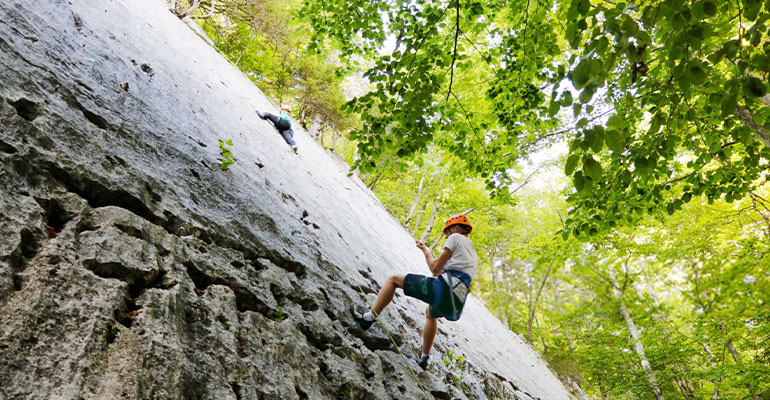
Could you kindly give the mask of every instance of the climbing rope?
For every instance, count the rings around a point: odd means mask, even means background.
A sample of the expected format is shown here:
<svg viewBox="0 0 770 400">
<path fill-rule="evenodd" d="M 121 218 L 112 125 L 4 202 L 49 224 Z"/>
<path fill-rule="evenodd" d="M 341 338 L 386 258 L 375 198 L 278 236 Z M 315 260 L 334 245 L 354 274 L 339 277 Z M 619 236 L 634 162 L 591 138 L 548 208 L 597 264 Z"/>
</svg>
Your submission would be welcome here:
<svg viewBox="0 0 770 400">
<path fill-rule="evenodd" d="M 431 399 L 432 398 L 421 383 L 415 371 L 410 366 L 407 358 L 398 346 L 384 322 L 380 320 L 379 315 L 377 315 L 377 321 L 388 337 L 399 354 L 419 387 L 427 399 Z M 352 269 L 345 262 L 339 250 L 333 240 L 329 240 L 341 263 L 347 271 L 349 278 L 354 279 L 354 275 L 352 273 Z M 354 283 L 354 285 L 363 298 L 370 310 L 372 309 L 372 305 L 368 300 L 365 293 L 359 284 Z"/>
<path fill-rule="evenodd" d="M 377 318 L 379 324 L 385 332 L 388 338 L 404 362 L 413 378 L 427 400 L 433 398 L 421 383 L 416 373 L 409 363 L 408 359 L 399 347 L 386 325 Z M 352 268 L 344 261 L 345 259 L 342 255 L 335 241 L 324 233 L 321 233 L 322 238 L 329 242 L 337 257 L 351 280 L 356 276 L 352 273 Z M 365 248 L 368 254 L 374 255 L 378 259 L 379 263 L 384 264 L 385 260 L 380 255 L 371 248 L 367 240 L 362 238 L 358 231 L 352 230 L 358 240 Z M 370 310 L 373 306 L 368 300 L 365 292 L 359 284 L 354 283 L 355 288 L 364 300 Z M 465 357 L 476 362 L 477 365 L 484 365 L 481 361 L 471 353 L 467 353 Z M 517 398 L 515 392 L 511 392 L 501 381 L 499 389 L 504 393 L 509 392 L 513 395 L 513 398 Z M 290 171 L 287 164 L 281 156 L 278 161 L 282 164 L 282 171 Z M 293 185 L 297 184 L 292 174 L 288 174 L 289 180 Z"/>
<path fill-rule="evenodd" d="M 410 366 L 407 358 L 400 349 L 394 339 L 391 333 L 387 328 L 384 323 L 377 318 L 379 324 L 385 332 L 393 345 L 405 363 L 410 373 L 413 377 L 422 391 L 426 398 L 432 398 L 419 380 L 416 373 Z M 334 240 L 330 239 L 325 234 L 321 235 L 326 238 L 331 244 L 340 261 L 351 279 L 354 277 L 352 270 L 345 262 Z M 368 252 L 378 258 L 381 263 L 385 263 L 385 261 L 377 252 L 373 252 L 367 241 L 365 241 L 357 231 L 353 231 L 357 237 L 359 242 L 363 244 Z M 370 310 L 372 306 L 367 299 L 366 294 L 359 284 L 354 284 L 369 308 Z M 283 171 L 289 171 L 283 157 L 279 157 L 279 161 L 283 167 Z M 475 360 L 478 365 L 484 365 L 478 359 L 469 353 L 466 357 Z M 235 93 L 237 97 L 246 100 L 251 99 L 251 96 L 245 96 Z M 288 176 L 290 181 L 295 184 L 293 176 L 289 172 Z M 277 108 L 276 104 L 273 104 L 272 100 L 266 97 L 270 104 Z M 439 238 L 434 245 L 435 246 L 441 238 Z M 506 391 L 504 384 L 502 388 Z M 239 138 L 243 135 L 239 133 Z M 434 249 L 431 246 L 431 251 Z"/>
<path fill-rule="evenodd" d="M 385 261 L 380 257 L 379 253 L 373 251 L 366 240 L 364 240 L 358 232 L 354 230 L 353 232 L 358 239 L 359 243 L 363 244 L 369 254 L 372 254 L 379 258 L 382 263 Z M 506 393 L 510 393 L 513 397 L 511 398 L 518 398 L 515 392 L 510 392 L 510 389 L 503 385 L 501 380 L 497 378 L 493 375 L 493 379 L 498 379 L 500 382 L 500 386 L 501 392 Z M 478 366 L 485 364 L 482 362 L 470 352 L 466 354 L 466 358 L 475 361 Z M 384 323 L 379 323 L 383 328 L 391 339 L 395 346 L 395 343 L 390 334 L 390 333 L 384 325 Z M 429 398 L 428 394 L 419 382 L 417 381 L 424 393 Z M 359 286 L 358 288 L 362 295 L 366 299 L 365 295 Z M 411 368 L 409 368 L 416 381 L 417 379 Z M 334 246 L 338 256 L 340 256 L 339 252 L 336 248 L 332 241 L 333 246 Z M 399 352 L 404 359 L 405 357 L 399 349 Z M 368 304 L 370 310 L 372 308 L 372 304 Z M 436 243 L 438 243 L 439 238 Z M 396 346 L 397 350 L 399 348 Z M 379 317 L 377 320 L 379 321 Z"/>
<path fill-rule="evenodd" d="M 409 364 L 407 357 L 403 353 L 396 342 L 391 333 L 382 321 L 378 318 L 376 319 L 401 357 L 418 386 L 423 393 L 426 399 L 431 399 L 433 398 L 421 383 L 416 373 Z M 330 244 L 347 273 L 352 282 L 354 278 L 351 267 L 344 261 L 345 259 L 342 255 L 334 240 L 328 238 L 326 234 L 322 233 L 322 237 L 326 239 Z M 368 300 L 365 293 L 360 285 L 354 282 L 354 285 L 363 298 L 370 310 L 373 306 Z M 372 252 L 367 243 L 360 236 L 357 232 L 355 232 L 359 240 L 371 253 L 380 258 L 379 254 Z M 282 157 L 278 159 L 282 166 L 284 171 L 289 171 Z M 289 173 L 289 179 L 294 185 L 295 183 L 292 175 Z"/>
</svg>

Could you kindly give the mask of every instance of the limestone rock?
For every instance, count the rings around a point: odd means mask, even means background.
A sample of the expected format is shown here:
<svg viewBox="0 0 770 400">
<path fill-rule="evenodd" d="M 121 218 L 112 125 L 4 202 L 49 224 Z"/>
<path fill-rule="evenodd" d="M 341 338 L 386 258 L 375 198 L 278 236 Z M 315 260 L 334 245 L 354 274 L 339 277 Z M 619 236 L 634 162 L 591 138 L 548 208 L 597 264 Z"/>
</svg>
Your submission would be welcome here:
<svg viewBox="0 0 770 400">
<path fill-rule="evenodd" d="M 569 399 L 567 392 L 538 356 L 471 297 L 463 318 L 455 323 L 441 322 L 430 366 L 423 372 L 413 360 L 419 352 L 425 305 L 399 294 L 375 327 L 363 333 L 348 316 L 348 303 L 370 301 L 389 274 L 428 271 L 411 238 L 363 185 L 301 130 L 297 130 L 300 154 L 292 154 L 275 130 L 254 115 L 254 109 L 270 110 L 270 102 L 239 72 L 155 0 L 0 2 L 0 398 L 85 398 L 288 399 L 354 398 L 358 399 L 439 398 Z M 232 139 L 237 162 L 225 173 L 218 168 L 219 139 Z M 468 359 L 462 367 L 446 357 L 449 350 Z"/>
</svg>

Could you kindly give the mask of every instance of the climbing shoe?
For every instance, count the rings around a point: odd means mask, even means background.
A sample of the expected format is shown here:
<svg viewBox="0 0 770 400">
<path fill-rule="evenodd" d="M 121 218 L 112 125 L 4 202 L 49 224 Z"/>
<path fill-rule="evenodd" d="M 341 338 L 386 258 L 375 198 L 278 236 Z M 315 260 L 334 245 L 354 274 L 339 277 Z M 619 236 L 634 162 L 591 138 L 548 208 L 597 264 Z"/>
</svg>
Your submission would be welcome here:
<svg viewBox="0 0 770 400">
<path fill-rule="evenodd" d="M 424 370 L 427 368 L 429 357 L 428 355 L 421 355 L 417 361 L 417 364 Z"/>
<path fill-rule="evenodd" d="M 291 147 L 292 151 L 296 154 L 298 153 L 298 147 L 295 145 Z"/>
<path fill-rule="evenodd" d="M 350 311 L 353 318 L 364 331 L 368 330 L 375 320 L 369 321 L 365 319 L 363 314 L 356 309 L 355 304 L 350 303 Z"/>
</svg>

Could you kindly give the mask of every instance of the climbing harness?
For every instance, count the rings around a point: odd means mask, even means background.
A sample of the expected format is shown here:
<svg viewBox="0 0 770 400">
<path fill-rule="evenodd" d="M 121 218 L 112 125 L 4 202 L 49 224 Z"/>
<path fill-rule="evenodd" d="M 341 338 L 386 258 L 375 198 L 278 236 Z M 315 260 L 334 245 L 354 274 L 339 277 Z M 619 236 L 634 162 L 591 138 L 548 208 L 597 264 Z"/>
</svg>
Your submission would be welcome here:
<svg viewBox="0 0 770 400">
<path fill-rule="evenodd" d="M 393 336 L 384 323 L 379 319 L 379 315 L 375 315 L 376 319 L 380 326 L 385 332 L 391 342 L 403 360 L 418 386 L 422 391 L 426 399 L 432 399 L 432 397 L 419 380 L 415 372 L 411 367 L 407 358 L 398 346 Z M 341 254 L 334 241 L 326 239 L 331 243 L 334 250 L 342 264 L 345 268 L 350 278 L 354 277 L 353 276 L 351 268 L 344 262 L 344 259 Z M 359 292 L 367 304 L 367 308 L 371 309 L 372 306 L 367 299 L 366 294 L 361 287 L 361 286 L 355 283 L 356 288 Z"/>
<path fill-rule="evenodd" d="M 418 386 L 427 400 L 435 398 L 427 391 L 418 378 L 416 373 L 411 367 L 407 358 L 399 348 L 392 335 L 383 322 L 378 318 L 375 320 L 380 322 L 380 325 L 387 335 L 389 339 L 401 357 Z M 353 276 L 351 268 L 344 262 L 340 252 L 333 240 L 327 238 L 325 234 L 321 235 L 332 243 L 332 247 L 337 255 L 338 259 L 342 261 L 343 266 L 350 277 Z M 358 232 L 352 231 L 366 248 L 369 253 L 374 255 L 384 263 L 379 254 L 373 251 L 366 241 L 363 240 Z M 366 294 L 359 284 L 355 284 L 356 288 L 371 310 L 371 305 L 366 299 Z M 479 365 L 485 364 L 472 353 L 468 353 L 466 357 L 475 361 Z M 282 157 L 278 161 L 285 167 L 287 166 Z M 289 180 L 296 184 L 291 174 L 289 174 Z M 457 294 L 462 294 L 463 289 L 458 289 Z M 249 97 L 237 95 L 243 99 L 248 99 Z M 467 292 L 461 297 L 465 300 L 467 296 Z M 510 390 L 502 385 L 504 391 Z M 448 282 L 453 278 L 448 278 L 447 281 Z M 515 398 L 515 392 L 511 392 Z M 467 224 L 470 228 L 469 220 Z M 452 288 L 454 293 L 455 287 Z"/>
<path fill-rule="evenodd" d="M 459 272 L 449 270 L 442 273 L 439 277 L 450 290 L 449 296 L 450 300 L 449 300 L 452 310 L 452 316 L 444 316 L 447 320 L 454 321 L 458 320 L 460 318 L 467 296 L 469 293 L 469 286 L 461 279 L 453 275 Z"/>
</svg>

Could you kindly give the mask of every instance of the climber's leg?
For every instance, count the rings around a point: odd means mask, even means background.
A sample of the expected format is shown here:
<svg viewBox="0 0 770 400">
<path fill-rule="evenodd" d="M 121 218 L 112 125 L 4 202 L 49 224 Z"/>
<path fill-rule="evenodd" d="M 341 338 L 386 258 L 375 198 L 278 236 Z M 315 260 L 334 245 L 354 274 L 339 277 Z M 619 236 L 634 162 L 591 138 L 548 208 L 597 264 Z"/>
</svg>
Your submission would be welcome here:
<svg viewBox="0 0 770 400">
<path fill-rule="evenodd" d="M 432 317 L 430 311 L 430 307 L 426 307 L 426 321 L 423 332 L 422 354 L 418 360 L 418 365 L 423 369 L 427 368 L 429 356 L 437 331 L 437 318 Z"/>
<path fill-rule="evenodd" d="M 371 311 L 375 317 L 379 315 L 386 306 L 392 301 L 396 288 L 403 288 L 405 277 L 402 275 L 391 275 L 380 290 Z"/>
<path fill-rule="evenodd" d="M 392 301 L 396 288 L 403 288 L 405 278 L 401 275 L 392 275 L 386 282 L 380 290 L 377 298 L 372 309 L 368 312 L 362 313 L 357 310 L 354 303 L 350 305 L 350 311 L 354 319 L 363 330 L 367 330 L 373 323 L 375 319 L 390 302 Z"/>
<path fill-rule="evenodd" d="M 283 131 L 279 131 L 279 133 L 283 138 L 286 142 L 288 144 L 293 147 L 295 147 L 296 143 L 293 139 L 291 130 L 281 130 Z"/>
</svg>

